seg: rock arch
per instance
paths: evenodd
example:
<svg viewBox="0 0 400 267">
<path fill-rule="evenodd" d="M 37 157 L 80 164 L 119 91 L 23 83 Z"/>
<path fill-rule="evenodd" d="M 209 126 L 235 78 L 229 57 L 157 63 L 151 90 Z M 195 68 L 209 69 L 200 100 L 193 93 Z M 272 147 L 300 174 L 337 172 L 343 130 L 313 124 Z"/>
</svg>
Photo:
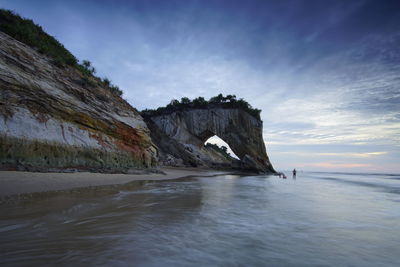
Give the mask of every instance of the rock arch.
<svg viewBox="0 0 400 267">
<path fill-rule="evenodd" d="M 204 108 L 188 108 L 159 115 L 149 116 L 144 115 L 146 121 L 152 133 L 153 142 L 157 144 L 162 153 L 170 153 L 176 157 L 185 157 L 184 150 L 197 150 L 201 153 L 201 148 L 206 140 L 212 136 L 217 135 L 227 143 L 235 154 L 240 158 L 243 168 L 261 171 L 262 172 L 275 172 L 269 160 L 262 135 L 262 130 L 263 126 L 262 121 L 254 117 L 242 109 L 236 108 L 227 108 L 215 106 Z"/>
<path fill-rule="evenodd" d="M 226 152 L 233 158 L 235 159 L 239 159 L 236 154 L 235 154 L 227 143 L 222 139 L 219 136 L 215 135 L 209 138 L 204 142 L 204 146 L 209 146 L 208 144 L 212 145 L 216 145 L 217 146 L 221 149 L 224 149 L 221 147 L 225 147 L 226 148 Z"/>
</svg>

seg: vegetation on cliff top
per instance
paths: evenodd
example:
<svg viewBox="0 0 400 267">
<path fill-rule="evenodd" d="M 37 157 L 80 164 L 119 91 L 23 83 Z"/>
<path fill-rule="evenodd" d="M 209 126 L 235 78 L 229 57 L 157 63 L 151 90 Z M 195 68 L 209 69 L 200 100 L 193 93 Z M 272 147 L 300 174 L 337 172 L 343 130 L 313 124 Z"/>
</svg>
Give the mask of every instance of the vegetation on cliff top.
<svg viewBox="0 0 400 267">
<path fill-rule="evenodd" d="M 237 99 L 235 95 L 230 95 L 224 96 L 220 93 L 218 96 L 212 97 L 207 101 L 203 97 L 199 97 L 192 100 L 186 97 L 181 98 L 181 101 L 174 99 L 165 107 L 160 107 L 154 110 L 148 109 L 143 110 L 142 113 L 144 115 L 152 116 L 172 113 L 172 112 L 189 108 L 206 108 L 212 105 L 216 104 L 224 108 L 238 108 L 243 110 L 247 112 L 251 115 L 259 120 L 261 120 L 260 116 L 261 110 L 252 107 L 248 102 L 241 98 Z"/>
<path fill-rule="evenodd" d="M 78 60 L 60 43 L 53 37 L 44 32 L 41 26 L 37 25 L 31 20 L 23 18 L 11 11 L 3 9 L 0 9 L 0 30 L 6 33 L 19 41 L 37 49 L 41 53 L 50 56 L 57 62 L 73 66 L 78 63 Z"/>
<path fill-rule="evenodd" d="M 226 159 L 231 160 L 232 160 L 232 156 L 231 155 L 228 151 L 226 146 L 218 146 L 217 144 L 207 143 L 205 145 L 206 148 L 210 148 L 214 150 L 223 155 Z"/>
<path fill-rule="evenodd" d="M 94 75 L 96 71 L 95 69 L 88 60 L 83 60 L 81 64 L 76 57 L 70 52 L 54 37 L 46 33 L 41 26 L 36 24 L 31 20 L 22 17 L 12 11 L 4 9 L 0 9 L 0 30 L 17 40 L 35 49 L 40 53 L 53 59 L 53 63 L 59 67 L 72 66 L 82 73 L 84 82 L 90 85 L 94 86 L 97 84 L 107 89 L 115 95 L 121 96 L 123 93 L 118 87 L 112 84 L 110 80 L 106 78 L 102 79 Z"/>
</svg>

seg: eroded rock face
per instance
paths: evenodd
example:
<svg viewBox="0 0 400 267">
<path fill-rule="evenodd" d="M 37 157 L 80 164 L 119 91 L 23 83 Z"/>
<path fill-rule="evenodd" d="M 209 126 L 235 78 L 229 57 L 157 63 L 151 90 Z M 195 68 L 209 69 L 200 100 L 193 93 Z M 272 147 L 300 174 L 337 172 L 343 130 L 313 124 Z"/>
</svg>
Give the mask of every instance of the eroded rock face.
<svg viewBox="0 0 400 267">
<path fill-rule="evenodd" d="M 204 142 L 209 138 L 216 135 L 225 141 L 233 151 L 241 160 L 241 168 L 256 170 L 263 172 L 275 172 L 271 164 L 267 155 L 265 145 L 262 136 L 262 122 L 241 109 L 228 108 L 224 108 L 217 105 L 209 105 L 209 107 L 200 109 L 186 109 L 162 115 L 148 116 L 144 117 L 151 130 L 153 141 L 159 146 L 163 153 L 172 155 L 177 158 L 182 158 L 184 162 L 194 165 L 205 162 L 200 160 L 203 155 L 206 159 L 208 157 L 204 151 Z M 184 153 L 187 150 L 192 153 Z"/>
<path fill-rule="evenodd" d="M 26 165 L 48 167 L 110 168 L 149 167 L 155 165 L 157 161 L 157 151 L 151 140 L 149 130 L 139 113 L 120 97 L 116 96 L 98 84 L 89 81 L 78 71 L 71 67 L 60 68 L 55 65 L 51 59 L 38 53 L 33 49 L 0 32 L 0 133 L 2 145 L 0 162 L 3 166 Z M 60 151 L 56 160 L 57 155 L 53 153 L 56 149 Z M 48 147 L 48 151 L 43 151 L 43 147 Z"/>
</svg>

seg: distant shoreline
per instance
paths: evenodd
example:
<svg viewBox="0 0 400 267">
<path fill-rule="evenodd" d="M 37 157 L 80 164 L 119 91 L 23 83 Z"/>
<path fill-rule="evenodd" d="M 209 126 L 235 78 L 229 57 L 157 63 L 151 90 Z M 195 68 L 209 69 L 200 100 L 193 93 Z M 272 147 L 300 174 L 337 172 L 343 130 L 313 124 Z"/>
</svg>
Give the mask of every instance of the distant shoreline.
<svg viewBox="0 0 400 267">
<path fill-rule="evenodd" d="M 159 170 L 165 173 L 131 174 L 120 174 L 98 173 L 85 172 L 65 173 L 19 172 L 21 171 L 0 171 L 0 202 L 6 202 L 9 200 L 28 199 L 32 194 L 64 192 L 69 191 L 76 191 L 82 189 L 100 189 L 108 186 L 121 187 L 132 185 L 136 182 L 169 180 L 193 176 L 200 177 L 206 177 L 234 173 L 231 171 L 222 171 L 210 169 L 194 168 L 186 168 L 164 167 Z"/>
</svg>

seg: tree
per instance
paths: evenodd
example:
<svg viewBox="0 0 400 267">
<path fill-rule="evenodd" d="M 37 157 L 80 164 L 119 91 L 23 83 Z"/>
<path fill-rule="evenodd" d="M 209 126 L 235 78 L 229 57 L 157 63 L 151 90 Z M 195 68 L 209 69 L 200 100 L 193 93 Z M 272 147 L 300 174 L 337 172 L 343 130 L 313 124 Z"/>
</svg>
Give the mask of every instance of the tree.
<svg viewBox="0 0 400 267">
<path fill-rule="evenodd" d="M 96 69 L 94 68 L 89 60 L 83 60 L 82 63 L 82 65 L 85 71 L 92 75 L 95 73 L 96 73 Z"/>
<path fill-rule="evenodd" d="M 83 66 L 88 69 L 89 68 L 91 67 L 91 62 L 88 60 L 83 60 L 82 63 Z"/>
<path fill-rule="evenodd" d="M 178 100 L 174 99 L 172 99 L 169 104 L 165 107 L 165 110 L 169 110 L 171 111 L 177 108 L 180 104 L 180 102 Z"/>
<path fill-rule="evenodd" d="M 224 98 L 222 94 L 220 92 L 220 94 L 214 97 L 210 98 L 209 102 L 212 103 L 222 103 Z"/>
<path fill-rule="evenodd" d="M 238 106 L 246 110 L 251 109 L 251 107 L 249 103 L 242 98 L 240 98 L 237 102 Z"/>
<path fill-rule="evenodd" d="M 107 78 L 104 78 L 103 81 L 104 85 L 108 87 L 111 85 L 111 81 Z"/>
<path fill-rule="evenodd" d="M 186 105 L 186 104 L 190 104 L 191 103 L 190 99 L 186 97 L 182 97 L 181 100 L 181 102 L 179 103 Z"/>
<path fill-rule="evenodd" d="M 236 95 L 227 95 L 226 98 L 229 102 L 232 102 L 236 100 Z"/>
<path fill-rule="evenodd" d="M 169 105 L 174 106 L 178 106 L 179 105 L 179 101 L 175 99 L 172 99 L 169 104 Z"/>
<path fill-rule="evenodd" d="M 197 107 L 203 106 L 207 105 L 207 101 L 203 98 L 205 97 L 199 97 L 197 98 L 196 98 L 193 100 L 193 104 Z"/>
</svg>

